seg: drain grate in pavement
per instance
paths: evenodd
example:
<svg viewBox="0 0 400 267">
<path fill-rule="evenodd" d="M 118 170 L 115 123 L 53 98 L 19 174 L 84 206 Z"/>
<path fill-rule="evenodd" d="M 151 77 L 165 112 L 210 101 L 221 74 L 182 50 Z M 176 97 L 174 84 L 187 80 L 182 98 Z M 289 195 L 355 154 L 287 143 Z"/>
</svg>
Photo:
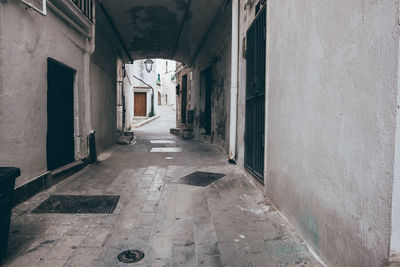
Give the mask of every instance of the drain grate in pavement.
<svg viewBox="0 0 400 267">
<path fill-rule="evenodd" d="M 216 173 L 204 172 L 194 172 L 177 180 L 176 183 L 183 184 L 185 184 L 195 186 L 200 186 L 205 187 L 225 176 L 225 174 Z"/>
<path fill-rule="evenodd" d="M 113 213 L 118 203 L 120 196 L 114 196 L 102 195 L 90 196 L 68 195 L 53 195 L 44 201 L 36 208 L 31 212 L 36 213 L 60 213 L 83 214 L 95 214 L 104 213 L 106 214 Z"/>
<path fill-rule="evenodd" d="M 118 256 L 118 260 L 123 263 L 132 263 L 137 262 L 143 259 L 144 258 L 144 254 L 142 251 L 138 250 L 126 250 L 128 251 L 121 252 Z"/>
</svg>

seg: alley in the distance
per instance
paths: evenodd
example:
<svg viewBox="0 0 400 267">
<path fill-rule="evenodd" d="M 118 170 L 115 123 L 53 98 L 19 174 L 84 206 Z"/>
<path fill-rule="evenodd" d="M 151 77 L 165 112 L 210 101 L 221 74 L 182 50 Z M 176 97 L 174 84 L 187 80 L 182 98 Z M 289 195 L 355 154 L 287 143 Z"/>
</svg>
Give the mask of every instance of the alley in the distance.
<svg viewBox="0 0 400 267">
<path fill-rule="evenodd" d="M 185 140 L 169 134 L 169 129 L 175 122 L 174 111 L 169 107 L 164 107 L 160 118 L 135 131 L 136 138 L 131 145 L 116 145 L 99 157 L 99 163 L 89 166 L 53 187 L 40 193 L 13 209 L 8 256 L 4 266 L 130 266 L 118 261 L 117 257 L 120 252 L 131 249 L 144 251 L 144 258 L 132 266 L 320 266 L 296 233 L 263 196 L 262 189 L 237 166 L 228 164 L 225 154 L 217 146 L 193 140 Z M 35 208 L 50 195 L 117 195 L 121 198 L 112 214 L 61 214 L 31 213 Z M 178 179 L 196 172 L 218 173 L 225 176 L 205 187 L 180 184 Z M 176 148 L 174 152 L 158 152 L 161 148 Z"/>
</svg>

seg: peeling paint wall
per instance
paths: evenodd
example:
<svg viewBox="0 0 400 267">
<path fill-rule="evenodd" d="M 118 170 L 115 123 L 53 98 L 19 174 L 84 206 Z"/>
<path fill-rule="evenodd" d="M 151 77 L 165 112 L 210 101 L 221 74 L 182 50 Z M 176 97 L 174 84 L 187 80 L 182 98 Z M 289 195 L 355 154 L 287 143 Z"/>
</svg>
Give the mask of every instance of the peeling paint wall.
<svg viewBox="0 0 400 267">
<path fill-rule="evenodd" d="M 123 86 L 125 98 L 125 130 L 132 130 L 134 114 L 134 97 L 133 78 L 130 74 L 129 76 L 131 64 L 126 64 L 125 67 L 124 88 Z"/>
<path fill-rule="evenodd" d="M 297 1 L 282 0 L 268 2 L 267 35 L 267 66 L 268 116 L 266 130 L 268 136 L 267 151 L 266 192 L 329 266 L 384 266 L 389 256 L 391 198 L 394 164 L 394 143 L 396 115 L 398 52 L 398 0 L 380 1 L 342 0 Z"/>
<path fill-rule="evenodd" d="M 191 82 L 191 109 L 195 109 L 194 120 L 194 131 L 195 137 L 208 140 L 224 148 L 228 154 L 229 136 L 229 118 L 230 96 L 231 53 L 231 12 L 232 8 L 230 3 L 225 8 L 221 14 L 201 49 L 192 67 L 193 73 L 193 79 Z M 211 66 L 212 72 L 211 112 L 211 134 L 209 138 L 204 135 L 205 131 L 201 122 L 204 115 L 205 93 L 201 92 L 200 83 L 200 72 Z"/>
<path fill-rule="evenodd" d="M 179 86 L 179 95 L 176 95 L 176 123 L 177 127 L 182 127 L 182 77 L 187 74 L 187 99 L 186 103 L 187 103 L 186 111 L 190 110 L 191 109 L 191 105 L 189 99 L 190 94 L 191 96 L 191 90 L 192 84 L 190 80 L 189 73 L 193 71 L 192 70 L 191 68 L 185 68 L 177 72 L 177 83 Z M 177 63 L 177 69 L 181 69 L 179 68 L 180 63 Z"/>
<path fill-rule="evenodd" d="M 75 144 L 76 160 L 87 153 L 86 137 L 90 130 L 89 123 L 86 119 L 86 110 L 85 102 L 89 95 L 89 88 L 84 86 L 84 76 L 88 74 L 88 55 L 85 51 L 85 39 L 62 21 L 50 11 L 47 16 L 42 16 L 36 12 L 27 9 L 18 1 L 0 1 L 0 36 L 1 40 L 0 61 L 0 71 L 1 75 L 0 88 L 0 142 L 2 146 L 0 153 L 0 161 L 2 166 L 13 166 L 21 168 L 22 174 L 16 181 L 16 186 L 25 183 L 47 171 L 46 160 L 47 100 L 47 58 L 52 58 L 76 70 L 74 98 L 75 127 Z"/>
</svg>

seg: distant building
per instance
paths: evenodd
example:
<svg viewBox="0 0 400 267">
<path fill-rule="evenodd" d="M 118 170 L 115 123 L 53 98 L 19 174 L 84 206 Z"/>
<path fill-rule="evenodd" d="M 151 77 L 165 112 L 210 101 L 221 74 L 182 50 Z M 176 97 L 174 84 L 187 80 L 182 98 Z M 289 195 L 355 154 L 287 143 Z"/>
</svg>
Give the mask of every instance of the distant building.
<svg viewBox="0 0 400 267">
<path fill-rule="evenodd" d="M 152 59 L 153 64 L 148 64 L 147 70 L 146 67 L 145 60 L 137 60 L 132 64 L 126 64 L 126 70 L 133 83 L 134 93 L 133 99 L 134 111 L 134 116 L 139 117 L 148 116 L 151 111 L 151 98 L 154 93 L 154 110 L 155 114 L 158 114 L 159 106 L 175 106 L 176 102 L 175 95 L 175 89 L 176 85 L 175 76 L 176 62 L 171 60 L 157 59 Z"/>
</svg>

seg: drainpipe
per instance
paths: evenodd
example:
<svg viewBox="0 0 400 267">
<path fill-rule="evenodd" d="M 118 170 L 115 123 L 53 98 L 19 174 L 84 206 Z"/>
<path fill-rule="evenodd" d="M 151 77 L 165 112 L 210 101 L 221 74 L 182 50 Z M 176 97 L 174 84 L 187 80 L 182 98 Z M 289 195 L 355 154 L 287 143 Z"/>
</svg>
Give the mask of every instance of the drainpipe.
<svg viewBox="0 0 400 267">
<path fill-rule="evenodd" d="M 235 165 L 236 155 L 236 146 L 237 124 L 237 108 L 238 86 L 238 65 L 239 43 L 239 0 L 232 0 L 232 31 L 231 68 L 231 88 L 230 111 L 230 125 L 229 148 L 229 162 Z"/>
<path fill-rule="evenodd" d="M 48 15 L 47 14 L 47 8 L 46 1 L 48 0 L 42 0 L 42 10 L 41 10 L 37 8 L 33 5 L 31 3 L 27 2 L 24 0 L 20 1 L 24 4 L 29 8 L 39 13 L 44 16 Z"/>
</svg>

